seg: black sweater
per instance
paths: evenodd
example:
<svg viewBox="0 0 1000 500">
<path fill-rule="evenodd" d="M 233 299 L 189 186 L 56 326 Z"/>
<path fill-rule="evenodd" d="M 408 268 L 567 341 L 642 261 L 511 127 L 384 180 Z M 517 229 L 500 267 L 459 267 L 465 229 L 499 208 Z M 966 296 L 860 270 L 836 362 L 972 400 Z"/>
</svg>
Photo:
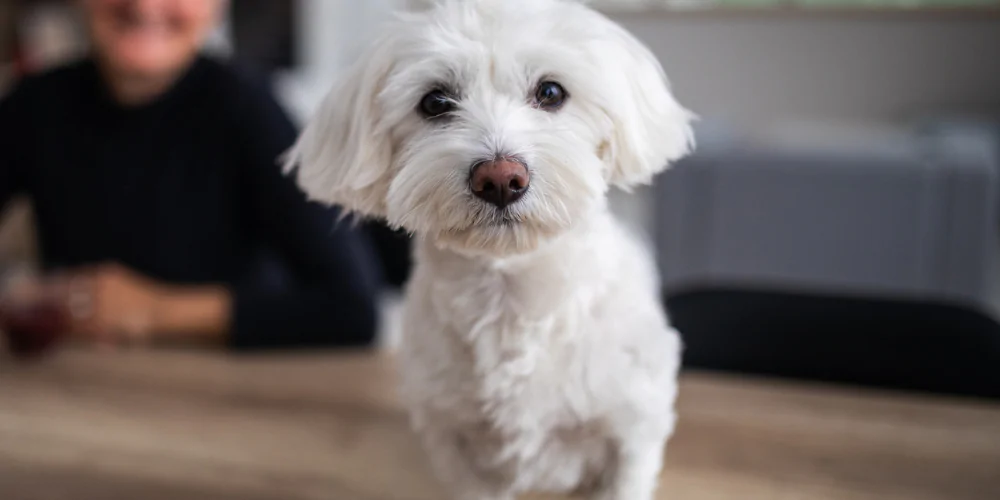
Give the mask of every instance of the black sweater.
<svg viewBox="0 0 1000 500">
<path fill-rule="evenodd" d="M 200 57 L 170 91 L 146 106 L 125 108 L 112 101 L 92 62 L 86 61 L 24 80 L 0 102 L 0 213 L 14 194 L 27 193 L 35 208 L 43 266 L 49 270 L 115 261 L 155 279 L 178 284 L 225 284 L 233 293 L 231 347 L 240 348 L 366 345 L 374 337 L 378 275 L 375 259 L 366 239 L 346 222 L 338 224 L 336 211 L 307 202 L 290 177 L 283 176 L 276 160 L 293 142 L 297 131 L 265 85 L 222 63 Z"/>
</svg>

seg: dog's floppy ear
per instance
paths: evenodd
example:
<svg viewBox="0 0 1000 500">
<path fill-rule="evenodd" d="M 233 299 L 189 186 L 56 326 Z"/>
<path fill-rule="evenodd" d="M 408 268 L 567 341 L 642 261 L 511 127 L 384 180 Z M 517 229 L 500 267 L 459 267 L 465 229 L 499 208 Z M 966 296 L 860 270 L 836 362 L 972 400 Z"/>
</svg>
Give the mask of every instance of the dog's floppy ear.
<svg viewBox="0 0 1000 500">
<path fill-rule="evenodd" d="M 286 172 L 296 171 L 298 184 L 312 201 L 340 205 L 349 211 L 372 217 L 383 217 L 393 154 L 387 131 L 380 123 L 381 111 L 378 102 L 378 95 L 394 63 L 389 40 L 382 40 L 371 47 L 334 85 L 305 129 L 284 159 Z"/>
<path fill-rule="evenodd" d="M 605 110 L 612 122 L 613 128 L 604 156 L 610 168 L 608 179 L 611 184 L 624 188 L 648 183 L 654 175 L 662 171 L 672 162 L 688 154 L 695 144 L 691 125 L 694 115 L 677 102 L 670 90 L 669 83 L 660 63 L 647 47 L 620 26 L 613 25 L 607 34 L 605 60 L 616 72 L 618 94 L 615 98 L 615 104 Z"/>
</svg>

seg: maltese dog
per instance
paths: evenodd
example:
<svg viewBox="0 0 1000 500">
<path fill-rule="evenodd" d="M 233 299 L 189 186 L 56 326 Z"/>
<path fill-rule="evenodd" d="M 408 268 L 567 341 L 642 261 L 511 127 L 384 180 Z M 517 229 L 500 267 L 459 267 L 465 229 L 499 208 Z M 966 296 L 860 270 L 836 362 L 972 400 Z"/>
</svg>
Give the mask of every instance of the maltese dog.
<svg viewBox="0 0 1000 500">
<path fill-rule="evenodd" d="M 645 183 L 692 148 L 691 114 L 675 100 L 654 54 L 622 28 L 586 6 L 566 0 L 457 0 L 441 2 L 426 11 L 402 15 L 332 90 L 287 157 L 286 169 L 296 168 L 298 183 L 311 199 L 342 206 L 352 213 L 381 218 L 415 235 L 415 269 L 406 291 L 399 357 L 404 399 L 436 473 L 457 500 L 507 500 L 524 491 L 576 492 L 598 500 L 648 500 L 654 494 L 666 441 L 672 432 L 681 343 L 662 310 L 655 266 L 647 250 L 609 214 L 606 191 Z"/>
</svg>

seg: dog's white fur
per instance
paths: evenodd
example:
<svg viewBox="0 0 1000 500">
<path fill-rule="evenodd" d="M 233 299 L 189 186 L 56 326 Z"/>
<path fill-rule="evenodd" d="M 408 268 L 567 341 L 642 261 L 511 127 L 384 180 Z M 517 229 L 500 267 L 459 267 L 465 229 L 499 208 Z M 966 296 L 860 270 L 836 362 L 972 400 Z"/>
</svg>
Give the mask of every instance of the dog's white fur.
<svg viewBox="0 0 1000 500">
<path fill-rule="evenodd" d="M 611 185 L 624 188 L 649 181 L 653 175 L 688 152 L 692 144 L 691 114 L 676 102 L 656 58 L 625 30 L 581 4 L 556 0 L 469 0 L 444 2 L 426 12 L 403 15 L 330 93 L 288 157 L 287 168 L 297 165 L 299 183 L 312 199 L 342 205 L 353 212 L 382 218 L 417 235 L 416 268 L 407 289 L 400 354 L 403 388 L 416 431 L 420 434 L 437 473 L 459 500 L 501 500 L 527 490 L 584 491 L 598 499 L 643 500 L 652 497 L 666 440 L 672 432 L 680 342 L 660 307 L 656 269 L 647 252 L 610 217 L 604 196 Z M 522 199 L 503 212 L 471 195 L 469 184 L 470 165 L 499 155 L 520 158 L 530 169 L 531 185 Z M 457 108 L 447 119 L 427 120 L 417 110 L 422 97 L 439 86 L 454 94 Z M 545 111 L 531 104 L 536 87 L 542 79 L 561 83 L 570 96 L 561 110 Z"/>
</svg>

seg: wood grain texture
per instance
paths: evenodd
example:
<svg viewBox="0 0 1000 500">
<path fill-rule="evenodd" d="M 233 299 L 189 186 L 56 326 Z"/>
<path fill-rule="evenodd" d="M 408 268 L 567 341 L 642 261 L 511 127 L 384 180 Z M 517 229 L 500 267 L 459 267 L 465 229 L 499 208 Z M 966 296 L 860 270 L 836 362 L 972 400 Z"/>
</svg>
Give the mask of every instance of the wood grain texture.
<svg viewBox="0 0 1000 500">
<path fill-rule="evenodd" d="M 239 357 L 179 351 L 107 353 L 68 351 L 39 364 L 17 364 L 0 357 L 0 500 L 128 500 L 296 500 L 300 499 L 415 500 L 442 498 L 395 396 L 395 376 L 390 358 L 366 354 L 282 355 Z M 696 373 L 683 376 L 678 430 L 669 448 L 659 498 L 677 500 L 875 500 L 983 500 L 1000 498 L 1000 404 L 913 396 Z"/>
</svg>

